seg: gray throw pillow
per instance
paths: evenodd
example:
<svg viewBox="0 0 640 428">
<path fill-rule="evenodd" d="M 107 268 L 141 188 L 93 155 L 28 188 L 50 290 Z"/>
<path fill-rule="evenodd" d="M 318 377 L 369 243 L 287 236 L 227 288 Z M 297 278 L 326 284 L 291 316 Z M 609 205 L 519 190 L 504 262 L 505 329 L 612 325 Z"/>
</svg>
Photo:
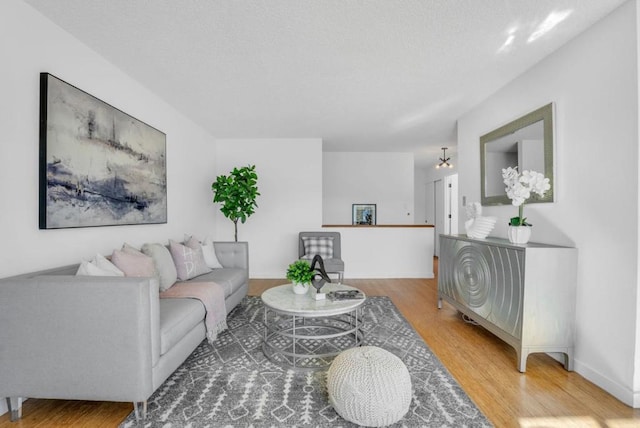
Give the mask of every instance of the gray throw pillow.
<svg viewBox="0 0 640 428">
<path fill-rule="evenodd" d="M 157 243 L 146 243 L 141 248 L 142 252 L 153 259 L 159 277 L 160 291 L 165 291 L 177 282 L 177 271 L 172 257 L 168 249 L 164 245 Z"/>
<path fill-rule="evenodd" d="M 333 258 L 333 237 L 302 237 L 305 253 L 302 258 L 305 259 L 312 260 L 315 255 L 319 255 L 324 259 L 328 259 Z"/>
</svg>

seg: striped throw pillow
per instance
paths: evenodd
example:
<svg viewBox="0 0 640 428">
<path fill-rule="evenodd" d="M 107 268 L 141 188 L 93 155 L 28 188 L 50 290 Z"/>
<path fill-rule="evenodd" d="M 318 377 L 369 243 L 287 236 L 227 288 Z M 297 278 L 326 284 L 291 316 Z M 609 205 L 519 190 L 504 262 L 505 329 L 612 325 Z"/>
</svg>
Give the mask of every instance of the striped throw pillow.
<svg viewBox="0 0 640 428">
<path fill-rule="evenodd" d="M 305 259 L 310 260 L 316 255 L 320 255 L 324 259 L 328 259 L 333 258 L 333 237 L 302 237 L 305 251 L 305 255 L 301 258 Z"/>
</svg>

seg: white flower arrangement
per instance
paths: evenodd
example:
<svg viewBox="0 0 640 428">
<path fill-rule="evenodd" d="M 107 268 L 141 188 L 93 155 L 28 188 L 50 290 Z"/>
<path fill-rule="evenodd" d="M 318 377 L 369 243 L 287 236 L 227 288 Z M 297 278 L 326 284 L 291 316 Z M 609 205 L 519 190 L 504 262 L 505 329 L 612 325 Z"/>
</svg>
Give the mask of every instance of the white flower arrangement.
<svg viewBox="0 0 640 428">
<path fill-rule="evenodd" d="M 509 225 L 514 226 L 531 226 L 523 216 L 524 203 L 531 197 L 543 197 L 546 191 L 551 189 L 550 180 L 541 173 L 535 171 L 525 170 L 522 174 L 518 173 L 517 166 L 507 168 L 502 170 L 503 181 L 506 186 L 505 190 L 508 196 L 512 201 L 512 205 L 519 207 L 519 215 L 510 219 Z"/>
</svg>

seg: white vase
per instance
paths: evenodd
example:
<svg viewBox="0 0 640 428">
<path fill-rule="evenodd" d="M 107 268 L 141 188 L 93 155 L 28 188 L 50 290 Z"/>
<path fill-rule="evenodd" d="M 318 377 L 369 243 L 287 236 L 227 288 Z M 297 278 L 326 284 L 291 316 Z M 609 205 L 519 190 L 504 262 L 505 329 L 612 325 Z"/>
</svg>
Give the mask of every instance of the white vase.
<svg viewBox="0 0 640 428">
<path fill-rule="evenodd" d="M 531 234 L 531 226 L 508 226 L 508 238 L 511 243 L 516 244 L 525 244 L 529 241 Z"/>
<path fill-rule="evenodd" d="M 293 292 L 296 294 L 306 294 L 309 288 L 309 284 L 295 283 L 292 284 Z"/>
</svg>

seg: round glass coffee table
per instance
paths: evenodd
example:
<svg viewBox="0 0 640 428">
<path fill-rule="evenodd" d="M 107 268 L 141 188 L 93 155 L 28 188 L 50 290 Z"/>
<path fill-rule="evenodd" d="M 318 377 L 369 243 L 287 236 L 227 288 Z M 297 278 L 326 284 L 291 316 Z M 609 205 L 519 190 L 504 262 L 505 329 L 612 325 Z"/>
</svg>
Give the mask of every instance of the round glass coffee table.
<svg viewBox="0 0 640 428">
<path fill-rule="evenodd" d="M 276 364 L 301 368 L 316 369 L 328 366 L 336 355 L 344 350 L 361 345 L 364 337 L 362 308 L 366 298 L 360 290 L 344 284 L 327 283 L 322 288 L 322 292 L 328 294 L 325 299 L 317 300 L 313 297 L 314 289 L 310 289 L 306 294 L 294 294 L 291 283 L 274 287 L 263 292 L 261 296 L 264 306 L 264 324 L 263 351 L 266 357 Z M 331 300 L 328 293 L 340 290 L 360 291 L 362 298 L 346 300 Z"/>
</svg>

